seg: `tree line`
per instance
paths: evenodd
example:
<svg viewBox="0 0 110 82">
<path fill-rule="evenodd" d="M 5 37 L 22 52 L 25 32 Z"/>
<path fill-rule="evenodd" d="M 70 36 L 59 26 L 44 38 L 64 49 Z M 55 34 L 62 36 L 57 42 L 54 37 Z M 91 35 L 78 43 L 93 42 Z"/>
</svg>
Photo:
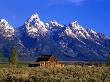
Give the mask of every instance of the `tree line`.
<svg viewBox="0 0 110 82">
<path fill-rule="evenodd" d="M 8 62 L 12 65 L 17 65 L 18 61 L 18 55 L 17 48 L 15 47 L 13 47 L 10 52 L 8 59 Z M 110 51 L 107 58 L 107 60 L 106 65 L 109 66 L 110 66 Z M 1 62 L 3 58 L 3 54 L 1 53 L 0 53 L 0 60 Z"/>
</svg>

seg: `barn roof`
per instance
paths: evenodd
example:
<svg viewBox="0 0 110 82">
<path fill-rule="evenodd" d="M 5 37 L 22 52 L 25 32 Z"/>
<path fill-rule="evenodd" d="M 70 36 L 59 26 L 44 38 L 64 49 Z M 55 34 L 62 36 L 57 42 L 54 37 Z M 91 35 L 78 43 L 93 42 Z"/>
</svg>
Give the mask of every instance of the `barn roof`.
<svg viewBox="0 0 110 82">
<path fill-rule="evenodd" d="M 42 55 L 40 56 L 39 56 L 36 62 L 43 61 L 49 61 L 50 57 L 54 55 Z"/>
</svg>

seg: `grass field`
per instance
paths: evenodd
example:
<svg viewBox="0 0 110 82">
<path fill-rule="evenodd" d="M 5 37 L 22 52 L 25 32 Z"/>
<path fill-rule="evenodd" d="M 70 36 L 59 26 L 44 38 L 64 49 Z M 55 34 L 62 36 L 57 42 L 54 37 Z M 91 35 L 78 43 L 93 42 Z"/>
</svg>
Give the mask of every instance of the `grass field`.
<svg viewBox="0 0 110 82">
<path fill-rule="evenodd" d="M 28 65 L 24 64 L 23 65 L 21 64 L 17 65 L 17 67 L 8 65 L 9 64 L 0 64 L 0 82 L 110 82 L 110 67 L 103 66 L 99 67 L 93 66 L 85 66 L 75 65 L 77 66 L 73 65 L 68 65 L 62 68 L 50 67 L 46 68 L 42 67 L 34 67 L 29 68 Z"/>
</svg>

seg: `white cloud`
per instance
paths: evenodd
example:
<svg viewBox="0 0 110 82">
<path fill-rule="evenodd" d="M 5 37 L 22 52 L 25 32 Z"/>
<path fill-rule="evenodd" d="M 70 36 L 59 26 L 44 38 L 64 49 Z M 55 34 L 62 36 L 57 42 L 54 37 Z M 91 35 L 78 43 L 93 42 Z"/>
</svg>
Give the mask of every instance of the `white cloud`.
<svg viewBox="0 0 110 82">
<path fill-rule="evenodd" d="M 90 3 L 98 3 L 106 1 L 104 0 L 65 0 L 67 1 L 74 4 L 75 5 L 80 5 Z"/>
<path fill-rule="evenodd" d="M 46 0 L 50 3 L 47 3 L 51 6 L 52 5 L 61 4 L 65 4 L 72 3 L 72 4 L 77 6 L 85 3 L 90 0 Z"/>
<path fill-rule="evenodd" d="M 85 4 L 91 3 L 95 2 L 93 3 L 98 3 L 103 1 L 105 0 L 47 0 L 48 7 L 49 6 L 51 6 L 60 4 L 65 5 L 69 3 L 70 3 L 75 6 L 79 6 Z"/>
<path fill-rule="evenodd" d="M 80 5 L 86 2 L 87 1 L 89 0 L 67 0 L 70 2 L 74 4 L 75 5 Z"/>
</svg>

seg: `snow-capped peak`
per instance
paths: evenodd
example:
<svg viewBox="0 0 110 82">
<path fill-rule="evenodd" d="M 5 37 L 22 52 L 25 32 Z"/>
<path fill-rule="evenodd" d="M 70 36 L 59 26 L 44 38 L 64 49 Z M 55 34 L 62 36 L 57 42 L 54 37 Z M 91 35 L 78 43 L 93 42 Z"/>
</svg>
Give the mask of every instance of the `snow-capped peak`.
<svg viewBox="0 0 110 82">
<path fill-rule="evenodd" d="M 0 32 L 4 37 L 9 38 L 13 36 L 15 31 L 13 27 L 10 25 L 9 24 L 5 19 L 1 19 L 0 22 Z"/>
<path fill-rule="evenodd" d="M 80 24 L 76 21 L 75 21 L 73 22 L 72 23 L 72 27 L 77 28 L 79 25 Z"/>
<path fill-rule="evenodd" d="M 73 23 L 71 24 L 73 29 L 80 30 L 86 30 L 77 22 L 79 21 L 73 21 L 75 22 L 71 22 Z"/>
<path fill-rule="evenodd" d="M 1 19 L 0 22 L 3 23 L 5 24 L 3 25 L 7 25 L 8 23 L 5 19 Z"/>
<path fill-rule="evenodd" d="M 29 18 L 32 19 L 40 19 L 38 14 L 36 13 L 34 14 Z"/>
<path fill-rule="evenodd" d="M 90 33 L 95 34 L 97 34 L 97 32 L 91 29 L 87 29 Z"/>
<path fill-rule="evenodd" d="M 71 27 L 70 27 L 72 31 L 76 36 L 77 34 L 77 37 L 82 37 L 86 39 L 91 37 L 90 36 L 86 29 L 84 28 L 80 25 L 79 24 L 76 20 L 75 22 L 72 22 Z"/>
<path fill-rule="evenodd" d="M 56 21 L 55 20 L 51 20 L 49 23 L 50 26 L 53 27 L 62 27 L 64 26 L 60 24 Z"/>
<path fill-rule="evenodd" d="M 44 34 L 47 30 L 45 25 L 40 19 L 38 15 L 39 14 L 34 14 L 26 21 L 28 22 L 25 22 L 26 31 L 28 35 L 34 38 L 37 38 L 35 37 L 40 36 L 40 34 Z"/>
</svg>

